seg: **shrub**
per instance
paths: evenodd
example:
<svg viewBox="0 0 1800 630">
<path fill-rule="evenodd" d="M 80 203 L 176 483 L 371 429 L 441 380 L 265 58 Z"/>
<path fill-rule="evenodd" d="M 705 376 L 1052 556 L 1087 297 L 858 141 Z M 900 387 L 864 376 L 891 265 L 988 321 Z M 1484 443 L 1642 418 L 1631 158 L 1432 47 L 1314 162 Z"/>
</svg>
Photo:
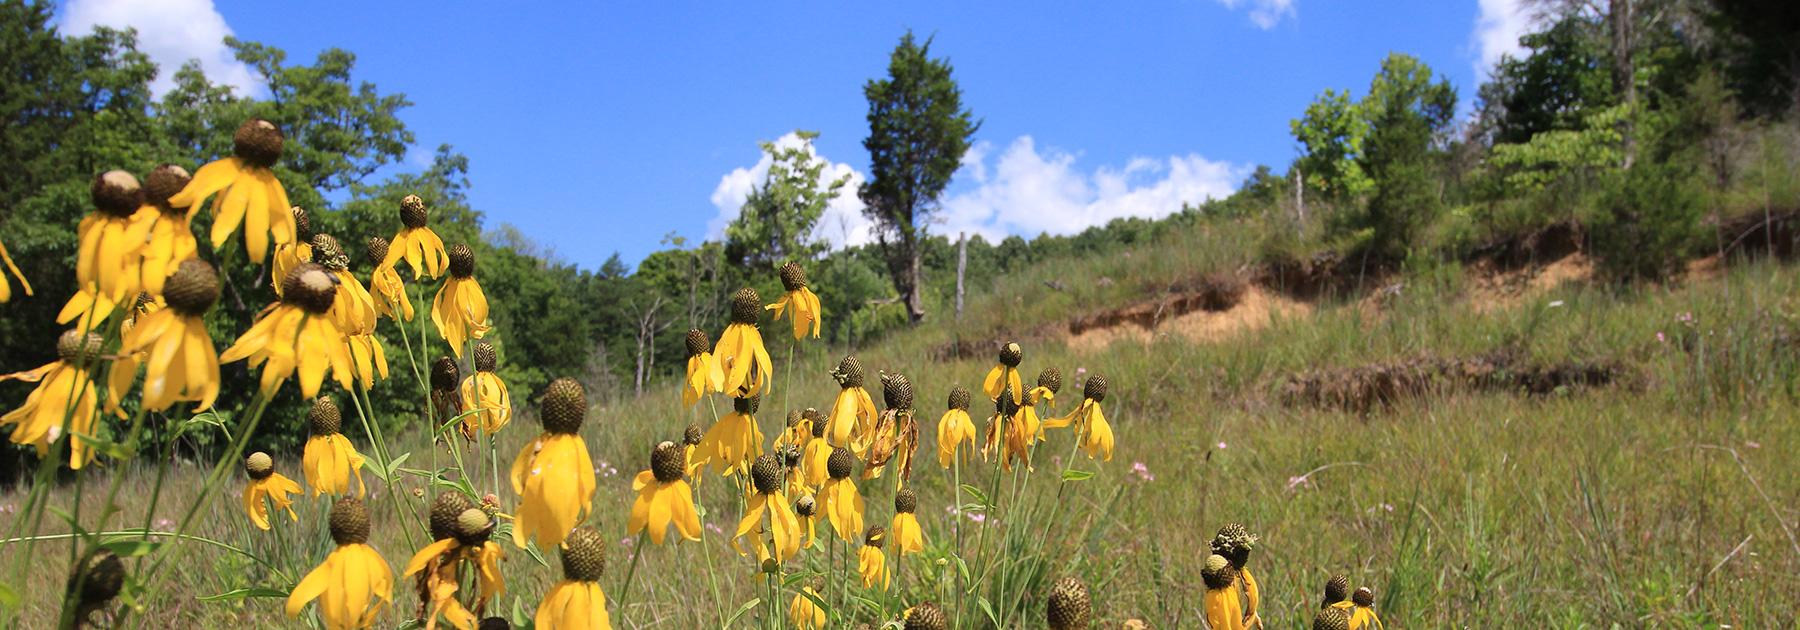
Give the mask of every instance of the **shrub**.
<svg viewBox="0 0 1800 630">
<path fill-rule="evenodd" d="M 1703 235 L 1701 221 L 1704 211 L 1704 189 L 1693 166 L 1678 160 L 1656 163 L 1642 163 L 1627 172 L 1610 177 L 1600 197 L 1598 212 L 1591 226 L 1591 240 L 1601 271 L 1617 279 L 1666 279 L 1681 270 Z"/>
</svg>

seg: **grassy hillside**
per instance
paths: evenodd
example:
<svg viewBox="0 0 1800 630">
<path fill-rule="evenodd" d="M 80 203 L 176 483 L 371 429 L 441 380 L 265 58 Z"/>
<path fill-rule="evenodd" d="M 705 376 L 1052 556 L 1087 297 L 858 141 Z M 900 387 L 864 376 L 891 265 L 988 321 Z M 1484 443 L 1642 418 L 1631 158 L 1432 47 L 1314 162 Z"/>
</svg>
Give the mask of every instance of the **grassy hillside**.
<svg viewBox="0 0 1800 630">
<path fill-rule="evenodd" d="M 1047 584 L 1065 574 L 1087 580 L 1103 628 L 1138 619 L 1158 628 L 1198 626 L 1202 551 L 1218 525 L 1239 520 L 1264 537 L 1254 561 L 1269 627 L 1307 627 L 1325 579 L 1338 572 L 1377 593 L 1378 609 L 1394 627 L 1717 625 L 1767 627 L 1793 621 L 1800 550 L 1794 539 L 1800 480 L 1784 460 L 1800 446 L 1795 424 L 1800 274 L 1780 262 L 1747 257 L 1712 262 L 1680 282 L 1622 288 L 1588 282 L 1579 251 L 1502 269 L 1489 259 L 1382 277 L 1337 294 L 1293 291 L 1254 265 L 1255 224 L 1213 221 L 1138 248 L 1055 262 L 987 281 L 998 289 L 975 295 L 961 323 L 944 318 L 856 352 L 868 369 L 905 373 L 919 390 L 922 445 L 914 476 L 928 551 L 908 558 L 891 600 L 858 588 L 824 593 L 868 622 L 892 618 L 905 605 L 931 598 L 978 617 L 976 601 L 954 595 L 958 520 L 966 558 L 984 526 L 1005 560 L 982 595 L 1018 601 L 1014 619 L 1041 620 Z M 622 627 L 708 627 L 765 592 L 751 580 L 756 564 L 725 546 L 739 513 L 730 482 L 706 473 L 699 492 L 708 525 L 704 543 L 646 548 L 634 572 L 624 524 L 651 445 L 714 418 L 708 402 L 687 410 L 666 386 L 632 402 L 593 410 L 583 431 L 601 474 L 592 525 L 621 539 L 609 556 L 606 592 L 618 599 L 628 570 L 634 581 L 613 621 Z M 1074 458 L 1069 431 L 1053 429 L 1037 453 L 1037 471 L 994 478 L 990 463 L 961 469 L 962 483 L 998 492 L 999 510 L 983 524 L 954 515 L 953 474 L 937 467 L 933 436 L 951 386 L 977 388 L 999 339 L 1022 340 L 1027 381 L 1044 366 L 1109 379 L 1106 408 L 1119 442 L 1112 462 Z M 208 603 L 194 599 L 244 588 L 285 589 L 330 548 L 322 523 L 327 500 L 300 500 L 298 528 L 284 520 L 273 534 L 250 529 L 232 495 L 213 500 L 194 534 L 219 543 L 193 546 L 158 579 L 168 584 L 138 619 L 207 624 L 279 622 L 280 600 L 251 598 Z M 758 419 L 771 440 L 789 409 L 829 406 L 838 387 L 826 374 L 842 355 L 809 342 L 791 351 L 782 327 L 764 322 L 777 372 Z M 40 542 L 24 590 L 24 627 L 41 627 L 54 613 L 68 558 L 67 542 Z M 559 572 L 508 546 L 508 589 L 496 612 L 531 611 Z M 423 541 L 407 541 L 386 488 L 371 476 L 376 546 L 397 569 Z M 204 472 L 184 463 L 172 471 L 150 529 L 170 530 Z M 124 515 L 142 515 L 155 474 L 143 463 L 126 466 Z M 891 517 L 892 470 L 879 480 L 861 482 L 871 524 Z M 449 451 L 428 451 L 418 430 L 395 439 L 417 467 L 449 465 Z M 834 575 L 828 525 L 820 523 L 821 546 L 787 568 Z M 528 414 L 500 437 L 502 467 L 537 428 Z M 470 463 L 470 478 L 481 492 L 495 491 L 488 463 Z M 1062 414 L 1081 398 L 1072 382 L 1054 406 Z M 395 596 L 407 616 L 418 601 L 402 581 Z M 1058 483 L 1070 464 L 1094 477 Z M 0 496 L 0 506 L 17 506 L 23 497 L 16 488 Z M 9 544 L 0 562 L 11 570 L 21 547 Z M 51 505 L 69 505 L 67 486 L 58 488 Z M 759 605 L 737 622 L 747 625 L 769 607 Z M 404 490 L 432 490 L 409 477 Z M 298 462 L 277 461 L 297 479 Z M 783 615 L 793 589 L 776 599 Z M 67 530 L 51 517 L 45 531 Z"/>
</svg>

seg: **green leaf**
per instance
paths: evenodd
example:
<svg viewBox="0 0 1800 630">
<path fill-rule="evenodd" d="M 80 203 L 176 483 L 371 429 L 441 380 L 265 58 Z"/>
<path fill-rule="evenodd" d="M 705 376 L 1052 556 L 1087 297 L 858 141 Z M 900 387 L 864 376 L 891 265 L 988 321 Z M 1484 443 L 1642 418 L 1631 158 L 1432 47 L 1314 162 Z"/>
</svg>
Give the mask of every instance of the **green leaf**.
<svg viewBox="0 0 1800 630">
<path fill-rule="evenodd" d="M 980 503 L 984 505 L 992 505 L 992 502 L 984 492 L 974 486 L 967 484 L 962 484 L 963 491 L 970 494 Z"/>
<path fill-rule="evenodd" d="M 121 558 L 128 558 L 149 555 L 162 546 L 160 542 L 137 540 L 117 540 L 100 545 Z"/>
<path fill-rule="evenodd" d="M 98 453 L 115 460 L 127 460 L 132 458 L 136 453 L 113 441 L 77 432 L 73 435 L 79 440 Z"/>
<path fill-rule="evenodd" d="M 197 600 L 206 602 L 231 601 L 252 598 L 285 598 L 290 594 L 286 591 L 260 587 L 253 588 L 241 588 L 214 595 L 196 597 Z"/>
<path fill-rule="evenodd" d="M 1074 469 L 1065 470 L 1060 476 L 1063 482 L 1078 481 L 1084 481 L 1094 477 L 1095 473 L 1091 471 L 1078 470 Z"/>
<path fill-rule="evenodd" d="M 762 599 L 756 598 L 747 602 L 738 608 L 727 620 L 723 627 L 731 627 L 735 625 L 736 620 L 760 604 Z"/>
<path fill-rule="evenodd" d="M 547 569 L 552 568 L 534 542 L 531 542 L 526 545 L 525 550 L 528 555 L 541 566 Z"/>
<path fill-rule="evenodd" d="M 410 451 L 401 454 L 393 459 L 387 466 L 383 473 L 383 478 L 390 478 L 408 458 L 409 459 L 412 453 Z"/>
<path fill-rule="evenodd" d="M 997 627 L 1000 625 L 998 618 L 989 601 L 984 597 L 978 597 L 978 606 L 987 616 L 990 621 Z"/>
<path fill-rule="evenodd" d="M 0 606 L 9 609 L 16 609 L 19 605 L 20 601 L 20 597 L 12 587 L 6 584 L 0 582 Z"/>
<path fill-rule="evenodd" d="M 962 505 L 960 511 L 965 513 L 978 512 L 986 512 L 986 506 L 978 503 L 970 503 Z"/>
</svg>

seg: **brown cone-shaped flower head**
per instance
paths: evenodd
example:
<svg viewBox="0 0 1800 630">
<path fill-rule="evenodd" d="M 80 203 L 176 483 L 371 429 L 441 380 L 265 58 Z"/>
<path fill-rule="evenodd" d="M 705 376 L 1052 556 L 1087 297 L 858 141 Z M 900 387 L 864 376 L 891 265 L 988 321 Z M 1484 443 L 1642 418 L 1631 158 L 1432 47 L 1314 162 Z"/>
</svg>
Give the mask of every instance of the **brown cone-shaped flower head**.
<svg viewBox="0 0 1800 630">
<path fill-rule="evenodd" d="M 552 382 L 547 388 L 540 406 L 540 419 L 546 431 L 555 434 L 577 434 L 583 424 L 587 407 L 584 388 L 574 379 L 564 377 Z"/>
<path fill-rule="evenodd" d="M 335 271 L 347 271 L 350 260 L 347 254 L 345 254 L 337 240 L 332 235 L 324 233 L 317 233 L 310 239 L 313 250 L 312 255 L 312 261 Z"/>
<path fill-rule="evenodd" d="M 423 199 L 416 195 L 407 195 L 400 201 L 400 217 L 406 228 L 417 229 L 426 227 L 428 216 L 426 207 Z"/>
<path fill-rule="evenodd" d="M 290 211 L 295 223 L 297 241 L 311 244 L 314 234 L 309 212 L 299 206 L 291 206 Z"/>
<path fill-rule="evenodd" d="M 329 517 L 329 527 L 332 538 L 338 545 L 363 544 L 367 542 L 370 534 L 370 521 L 363 500 L 347 496 L 333 503 Z"/>
<path fill-rule="evenodd" d="M 77 365 L 91 365 L 99 358 L 105 339 L 97 333 L 89 332 L 84 332 L 78 329 L 71 329 L 61 334 L 58 339 L 57 346 L 57 355 L 62 362 Z"/>
<path fill-rule="evenodd" d="M 329 311 L 335 297 L 337 281 L 323 266 L 310 262 L 302 262 L 291 269 L 283 282 L 283 301 L 297 305 L 314 315 L 324 315 Z"/>
<path fill-rule="evenodd" d="M 949 394 L 947 404 L 949 409 L 968 411 L 971 403 L 971 395 L 970 391 L 961 385 L 956 385 Z"/>
<path fill-rule="evenodd" d="M 733 399 L 733 403 L 734 411 L 740 414 L 747 415 L 754 415 L 759 411 L 760 405 L 760 396 L 754 395 L 746 397 Z"/>
<path fill-rule="evenodd" d="M 663 483 L 671 483 L 682 480 L 685 474 L 685 454 L 683 449 L 672 441 L 665 441 L 658 444 L 652 451 L 650 461 L 651 470 L 656 480 Z"/>
<path fill-rule="evenodd" d="M 853 469 L 854 457 L 848 449 L 841 447 L 835 447 L 828 458 L 827 463 L 827 470 L 831 479 L 845 479 L 849 477 Z"/>
<path fill-rule="evenodd" d="M 1083 391 L 1084 398 L 1099 402 L 1103 402 L 1107 394 L 1107 381 L 1104 376 L 1095 375 L 1090 377 L 1084 382 Z"/>
<path fill-rule="evenodd" d="M 840 361 L 839 366 L 829 374 L 839 383 L 841 388 L 853 388 L 862 387 L 865 382 L 865 372 L 859 360 L 853 355 L 849 355 Z"/>
<path fill-rule="evenodd" d="M 430 511 L 429 526 L 434 540 L 446 539 L 455 536 L 459 519 L 463 512 L 476 507 L 475 503 L 462 493 L 454 490 L 444 490 L 434 499 Z"/>
<path fill-rule="evenodd" d="M 908 411 L 912 409 L 914 404 L 914 393 L 910 381 L 902 374 L 881 372 L 880 377 L 883 387 L 884 402 L 888 409 Z"/>
<path fill-rule="evenodd" d="M 886 528 L 879 525 L 872 525 L 867 528 L 865 535 L 865 545 L 873 548 L 880 549 L 884 547 L 886 539 Z"/>
<path fill-rule="evenodd" d="M 1216 554 L 1211 554 L 1206 559 L 1201 574 L 1204 583 L 1208 589 L 1220 589 L 1230 587 L 1236 579 L 1236 572 L 1225 557 Z"/>
<path fill-rule="evenodd" d="M 460 369 L 455 360 L 448 356 L 441 356 L 433 362 L 430 374 L 430 382 L 433 390 L 441 392 L 455 391 L 460 380 Z"/>
<path fill-rule="evenodd" d="M 341 433 L 341 411 L 329 395 L 321 395 L 314 400 L 308 414 L 308 422 L 311 435 L 318 436 L 326 436 Z"/>
<path fill-rule="evenodd" d="M 825 420 L 821 412 L 814 408 L 806 408 L 802 413 L 802 417 L 810 422 L 812 438 L 823 438 L 826 426 Z"/>
<path fill-rule="evenodd" d="M 1351 598 L 1354 605 L 1362 607 L 1369 607 L 1374 605 L 1374 595 L 1371 589 L 1367 587 L 1358 587 L 1353 593 Z"/>
<path fill-rule="evenodd" d="M 1240 523 L 1229 523 L 1220 528 L 1210 545 L 1212 552 L 1223 556 L 1231 563 L 1234 568 L 1242 569 L 1246 564 L 1258 541 L 1258 537 L 1252 534 Z"/>
<path fill-rule="evenodd" d="M 472 278 L 475 270 L 475 256 L 473 251 L 467 244 L 459 243 L 450 247 L 448 251 L 449 267 L 450 274 L 456 278 L 463 279 Z"/>
<path fill-rule="evenodd" d="M 1327 607 L 1320 610 L 1316 615 L 1312 625 L 1313 630 L 1348 630 L 1350 625 L 1350 615 L 1342 609 L 1331 607 Z"/>
<path fill-rule="evenodd" d="M 1063 577 L 1052 585 L 1047 600 L 1047 625 L 1053 630 L 1084 630 L 1088 628 L 1091 612 L 1091 599 L 1086 585 L 1075 577 Z"/>
<path fill-rule="evenodd" d="M 704 431 L 699 425 L 691 424 L 684 430 L 683 439 L 683 443 L 688 446 L 696 446 L 700 444 L 704 437 Z"/>
<path fill-rule="evenodd" d="M 477 372 L 494 372 L 497 367 L 497 351 L 488 341 L 477 341 L 474 347 L 473 354 L 473 363 Z"/>
<path fill-rule="evenodd" d="M 389 250 L 390 246 L 389 242 L 384 238 L 380 237 L 369 237 L 366 242 L 366 248 L 365 253 L 368 263 L 372 266 L 377 266 L 384 262 Z"/>
<path fill-rule="evenodd" d="M 86 558 L 85 570 L 81 572 L 81 582 L 78 592 L 78 602 L 83 608 L 92 609 L 102 606 L 118 595 L 122 588 L 126 572 L 121 559 L 111 551 L 103 549 Z"/>
<path fill-rule="evenodd" d="M 1022 347 L 1016 342 L 1009 341 L 1004 344 L 999 352 L 998 359 L 1001 364 L 1010 368 L 1017 368 L 1022 361 L 1023 356 Z"/>
<path fill-rule="evenodd" d="M 746 287 L 739 290 L 734 294 L 731 304 L 731 319 L 732 323 L 753 325 L 757 323 L 762 309 L 762 303 L 758 294 L 754 289 Z"/>
<path fill-rule="evenodd" d="M 794 468 L 799 466 L 802 456 L 802 452 L 800 448 L 794 445 L 790 444 L 784 446 L 780 452 L 780 457 L 785 468 Z"/>
<path fill-rule="evenodd" d="M 946 630 L 948 626 L 948 619 L 944 612 L 937 604 L 930 602 L 925 602 L 914 606 L 906 616 L 904 628 L 908 630 Z"/>
<path fill-rule="evenodd" d="M 802 495 L 795 503 L 794 507 L 797 514 L 802 517 L 809 518 L 816 514 L 816 501 L 812 495 Z"/>
<path fill-rule="evenodd" d="M 1021 406 L 1020 402 L 1014 400 L 1013 395 L 1012 387 L 1009 385 L 1004 387 L 1002 393 L 996 401 L 996 412 L 1005 417 L 1011 417 L 1017 413 Z"/>
<path fill-rule="evenodd" d="M 272 459 L 266 452 L 257 451 L 246 457 L 244 467 L 247 475 L 252 479 L 259 480 L 267 478 L 273 473 Z"/>
<path fill-rule="evenodd" d="M 143 191 L 137 178 L 129 172 L 122 170 L 111 170 L 96 176 L 91 185 L 92 203 L 97 211 L 118 218 L 130 217 L 143 203 Z"/>
<path fill-rule="evenodd" d="M 593 528 L 584 526 L 573 530 L 561 545 L 561 556 L 565 579 L 581 582 L 598 582 L 603 575 L 605 567 L 605 537 Z"/>
<path fill-rule="evenodd" d="M 766 453 L 756 458 L 751 469 L 751 475 L 754 486 L 757 492 L 763 494 L 774 494 L 780 490 L 780 485 L 782 468 L 781 464 L 774 455 Z"/>
<path fill-rule="evenodd" d="M 711 351 L 711 342 L 705 331 L 698 329 L 690 329 L 687 334 L 685 339 L 687 352 L 689 357 L 694 357 Z"/>
<path fill-rule="evenodd" d="M 916 493 L 910 488 L 903 488 L 896 493 L 894 500 L 894 508 L 897 513 L 907 514 L 908 513 L 916 513 L 917 501 Z"/>
<path fill-rule="evenodd" d="M 234 155 L 252 166 L 264 168 L 272 167 L 279 158 L 283 150 L 284 136 L 275 124 L 259 118 L 252 118 L 245 121 L 234 134 Z"/>
<path fill-rule="evenodd" d="M 1329 579 L 1324 588 L 1322 606 L 1326 606 L 1344 601 L 1349 597 L 1350 589 L 1350 583 L 1347 577 L 1342 575 L 1334 575 Z"/>
<path fill-rule="evenodd" d="M 156 206 L 166 214 L 175 209 L 168 204 L 168 199 L 184 188 L 191 180 L 191 175 L 185 168 L 172 164 L 161 164 L 145 176 L 142 186 L 145 202 Z"/>
<path fill-rule="evenodd" d="M 1041 371 L 1037 378 L 1037 386 L 1046 388 L 1052 393 L 1059 393 L 1063 382 L 1062 374 L 1058 368 L 1053 367 L 1047 367 Z"/>
<path fill-rule="evenodd" d="M 798 264 L 794 262 L 787 262 L 779 269 L 779 276 L 785 290 L 791 292 L 807 287 L 807 278 L 805 270 Z"/>
<path fill-rule="evenodd" d="M 500 617 L 489 617 L 480 621 L 476 630 L 513 630 L 511 623 L 505 619 Z"/>
<path fill-rule="evenodd" d="M 479 546 L 487 541 L 493 530 L 493 522 L 487 513 L 478 508 L 470 508 L 465 510 L 458 515 L 455 527 L 455 536 L 459 543 L 466 546 Z"/>
<path fill-rule="evenodd" d="M 197 317 L 205 314 L 216 302 L 220 292 L 219 276 L 211 265 L 199 259 L 189 259 L 181 262 L 175 271 L 165 283 L 164 296 L 169 307 L 184 316 Z"/>
</svg>

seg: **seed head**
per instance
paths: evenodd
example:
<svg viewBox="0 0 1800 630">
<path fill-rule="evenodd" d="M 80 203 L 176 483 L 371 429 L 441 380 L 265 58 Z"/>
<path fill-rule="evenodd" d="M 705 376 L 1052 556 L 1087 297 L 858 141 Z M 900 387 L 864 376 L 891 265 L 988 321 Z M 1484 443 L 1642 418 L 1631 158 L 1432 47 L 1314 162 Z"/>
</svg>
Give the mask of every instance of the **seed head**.
<svg viewBox="0 0 1800 630">
<path fill-rule="evenodd" d="M 450 247 L 448 253 L 450 274 L 454 277 L 460 279 L 467 279 L 473 276 L 475 269 L 475 256 L 473 251 L 467 244 L 459 243 Z"/>
<path fill-rule="evenodd" d="M 295 222 L 296 234 L 297 242 L 310 244 L 314 235 L 313 229 L 310 220 L 310 214 L 303 208 L 299 206 L 290 206 L 290 212 Z"/>
<path fill-rule="evenodd" d="M 161 164 L 144 177 L 142 185 L 145 202 L 159 207 L 166 215 L 175 209 L 168 204 L 168 199 L 184 188 L 191 180 L 191 176 L 187 170 L 174 164 Z"/>
<path fill-rule="evenodd" d="M 881 549 L 885 545 L 886 529 L 879 525 L 869 526 L 865 534 L 865 546 Z"/>
<path fill-rule="evenodd" d="M 802 517 L 809 518 L 815 515 L 816 511 L 816 501 L 812 495 L 802 495 L 796 502 L 794 507 L 797 514 Z"/>
<path fill-rule="evenodd" d="M 430 379 L 432 390 L 440 392 L 455 391 L 460 380 L 460 369 L 455 360 L 448 356 L 441 356 L 432 363 Z"/>
<path fill-rule="evenodd" d="M 1211 554 L 1206 559 L 1201 574 L 1204 583 L 1208 589 L 1221 589 L 1230 587 L 1236 580 L 1236 572 L 1227 559 L 1217 554 Z"/>
<path fill-rule="evenodd" d="M 434 499 L 430 511 L 429 525 L 434 541 L 454 537 L 457 532 L 459 519 L 463 512 L 476 507 L 473 501 L 460 492 L 453 490 L 444 490 Z"/>
<path fill-rule="evenodd" d="M 704 436 L 704 432 L 702 428 L 696 424 L 690 424 L 685 430 L 683 436 L 683 443 L 688 446 L 696 446 L 700 444 Z"/>
<path fill-rule="evenodd" d="M 910 411 L 914 404 L 914 393 L 910 381 L 902 374 L 881 372 L 880 377 L 883 387 L 884 402 L 888 409 Z"/>
<path fill-rule="evenodd" d="M 400 201 L 400 217 L 404 226 L 410 229 L 419 229 L 427 226 L 427 210 L 423 199 L 416 195 L 409 194 Z"/>
<path fill-rule="evenodd" d="M 344 253 L 337 240 L 332 235 L 324 233 L 313 234 L 311 240 L 312 250 L 312 261 L 334 271 L 347 271 L 350 260 L 348 255 Z"/>
<path fill-rule="evenodd" d="M 332 538 L 339 545 L 362 544 L 367 542 L 370 532 L 370 522 L 365 505 L 360 499 L 348 496 L 340 499 L 333 504 L 329 517 L 329 527 Z"/>
<path fill-rule="evenodd" d="M 111 170 L 96 176 L 91 185 L 91 195 L 95 210 L 116 218 L 125 218 L 131 216 L 143 203 L 144 197 L 139 181 L 130 172 L 122 170 Z"/>
<path fill-rule="evenodd" d="M 906 614 L 904 630 L 946 630 L 948 626 L 947 616 L 937 604 L 930 602 L 924 602 L 915 606 Z"/>
<path fill-rule="evenodd" d="M 1089 624 L 1091 602 L 1089 592 L 1085 584 L 1075 577 L 1063 577 L 1053 584 L 1047 599 L 1047 625 L 1053 630 L 1085 630 Z"/>
<path fill-rule="evenodd" d="M 852 472 L 854 461 L 854 457 L 848 449 L 841 447 L 835 447 L 827 461 L 827 470 L 830 478 L 839 480 L 848 478 Z"/>
<path fill-rule="evenodd" d="M 896 493 L 894 500 L 894 508 L 897 513 L 905 514 L 916 513 L 917 501 L 916 493 L 910 488 L 903 488 Z"/>
<path fill-rule="evenodd" d="M 686 336 L 686 346 L 689 358 L 694 357 L 711 351 L 711 342 L 705 331 L 696 328 L 689 331 Z"/>
<path fill-rule="evenodd" d="M 267 479 L 273 472 L 272 459 L 267 453 L 259 451 L 253 453 L 246 458 L 244 466 L 246 473 L 251 479 L 258 480 Z"/>
<path fill-rule="evenodd" d="M 308 422 L 311 435 L 316 436 L 326 436 L 336 434 L 341 431 L 341 411 L 329 395 L 322 395 L 314 400 L 308 414 Z"/>
<path fill-rule="evenodd" d="M 773 454 L 764 454 L 756 458 L 751 469 L 751 475 L 754 486 L 757 492 L 763 494 L 772 494 L 780 490 L 781 472 L 781 464 Z"/>
<path fill-rule="evenodd" d="M 656 480 L 662 483 L 671 483 L 682 480 L 685 475 L 685 453 L 682 447 L 670 441 L 663 441 L 653 448 L 650 459 L 650 466 Z"/>
<path fill-rule="evenodd" d="M 1350 623 L 1350 618 L 1348 613 L 1342 609 L 1331 607 L 1327 607 L 1320 610 L 1316 615 L 1312 625 L 1312 630 L 1348 630 Z"/>
<path fill-rule="evenodd" d="M 1046 388 L 1053 394 L 1059 392 L 1063 381 L 1062 374 L 1058 368 L 1053 366 L 1044 368 L 1037 377 L 1037 386 Z"/>
<path fill-rule="evenodd" d="M 477 372 L 494 372 L 497 366 L 497 351 L 488 341 L 477 341 L 473 350 L 473 363 Z"/>
<path fill-rule="evenodd" d="M 753 395 L 746 397 L 733 399 L 733 407 L 735 412 L 742 415 L 754 415 L 759 411 L 760 405 L 760 396 Z"/>
<path fill-rule="evenodd" d="M 584 388 L 576 380 L 564 377 L 552 382 L 547 388 L 540 406 L 540 419 L 547 432 L 557 434 L 577 434 L 583 424 L 587 407 Z"/>
<path fill-rule="evenodd" d="M 458 515 L 455 527 L 455 536 L 459 543 L 466 546 L 479 546 L 487 541 L 493 530 L 493 522 L 486 512 L 478 508 L 470 508 L 464 510 Z"/>
<path fill-rule="evenodd" d="M 1001 394 L 996 400 L 996 412 L 1004 417 L 1010 418 L 1018 412 L 1021 406 L 1020 402 L 1014 400 L 1012 387 L 1008 384 L 1003 390 Z"/>
<path fill-rule="evenodd" d="M 335 297 L 338 282 L 323 266 L 310 262 L 302 262 L 291 269 L 284 280 L 283 291 L 283 301 L 297 305 L 313 315 L 324 315 L 329 311 Z"/>
<path fill-rule="evenodd" d="M 1083 392 L 1084 397 L 1095 402 L 1103 402 L 1107 394 L 1107 381 L 1104 376 L 1094 375 L 1084 381 Z"/>
<path fill-rule="evenodd" d="M 252 118 L 245 121 L 234 134 L 234 155 L 250 165 L 266 169 L 272 167 L 279 158 L 283 150 L 284 137 L 280 130 L 271 122 L 257 118 Z"/>
<path fill-rule="evenodd" d="M 802 455 L 800 448 L 794 445 L 790 444 L 783 447 L 780 453 L 783 465 L 787 468 L 794 468 L 799 465 Z"/>
<path fill-rule="evenodd" d="M 731 311 L 731 323 L 755 325 L 758 321 L 762 307 L 762 303 L 758 294 L 754 289 L 746 287 L 737 291 L 732 298 Z"/>
<path fill-rule="evenodd" d="M 842 359 L 838 367 L 831 372 L 831 376 L 845 389 L 863 387 L 865 380 L 865 374 L 859 360 L 852 354 Z"/>
<path fill-rule="evenodd" d="M 1374 596 L 1370 587 L 1359 587 L 1352 593 L 1352 601 L 1355 606 L 1364 607 L 1371 607 L 1374 603 Z"/>
<path fill-rule="evenodd" d="M 814 408 L 809 407 L 802 411 L 802 417 L 810 422 L 812 438 L 823 438 L 825 430 L 825 420 L 821 412 Z"/>
<path fill-rule="evenodd" d="M 1348 600 L 1350 590 L 1350 583 L 1347 577 L 1340 575 L 1334 575 L 1329 579 L 1324 588 L 1322 607 Z"/>
<path fill-rule="evenodd" d="M 961 410 L 966 411 L 970 408 L 971 396 L 970 391 L 961 385 L 957 385 L 951 391 L 948 397 L 948 408 L 952 410 Z"/>
<path fill-rule="evenodd" d="M 566 579 L 581 582 L 598 582 L 603 575 L 605 567 L 605 537 L 593 528 L 584 526 L 576 529 L 570 533 L 561 546 L 562 565 Z"/>
<path fill-rule="evenodd" d="M 511 623 L 505 619 L 500 617 L 489 617 L 481 620 L 476 630 L 513 630 Z"/>
<path fill-rule="evenodd" d="M 366 249 L 365 254 L 368 261 L 371 266 L 377 266 L 384 262 L 389 251 L 390 245 L 386 239 L 377 236 L 368 238 L 366 244 Z"/>
<path fill-rule="evenodd" d="M 101 607 L 118 595 L 122 588 L 125 576 L 125 569 L 121 560 L 111 551 L 103 549 L 86 558 L 84 571 L 78 571 L 82 576 L 78 594 L 78 602 L 83 609 L 92 610 Z"/>
<path fill-rule="evenodd" d="M 1211 552 L 1224 556 L 1236 568 L 1241 570 L 1246 564 L 1259 539 L 1248 531 L 1241 523 L 1229 523 L 1220 528 L 1210 544 Z"/>
<path fill-rule="evenodd" d="M 779 275 L 784 288 L 788 292 L 796 291 L 807 286 L 807 277 L 803 268 L 795 262 L 787 262 L 779 269 Z"/>
<path fill-rule="evenodd" d="M 58 357 L 64 363 L 74 365 L 92 365 L 99 359 L 104 343 L 104 338 L 96 332 L 83 332 L 78 329 L 71 329 L 61 334 L 58 339 L 57 346 Z"/>
<path fill-rule="evenodd" d="M 1003 345 L 999 352 L 998 359 L 1001 364 L 1009 368 L 1017 368 L 1022 361 L 1023 356 L 1022 347 L 1016 342 L 1010 341 Z"/>
<path fill-rule="evenodd" d="M 198 258 L 183 260 L 165 283 L 164 295 L 169 307 L 185 317 L 198 317 L 203 315 L 216 303 L 220 290 L 218 275 L 211 265 Z"/>
</svg>

